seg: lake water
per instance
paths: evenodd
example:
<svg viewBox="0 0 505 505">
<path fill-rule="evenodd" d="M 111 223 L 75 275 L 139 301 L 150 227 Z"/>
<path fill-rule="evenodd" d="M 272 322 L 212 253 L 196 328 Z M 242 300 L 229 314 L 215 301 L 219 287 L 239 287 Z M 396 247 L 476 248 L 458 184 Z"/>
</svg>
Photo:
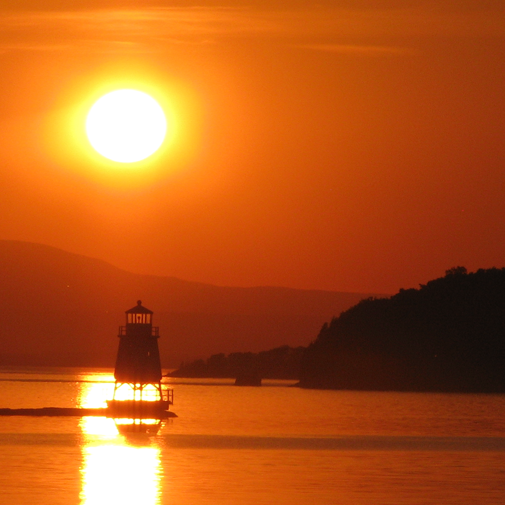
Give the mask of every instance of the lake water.
<svg viewBox="0 0 505 505">
<path fill-rule="evenodd" d="M 105 418 L 58 418 L 0 417 L 0 504 L 74 505 L 133 505 L 239 505 L 456 504 L 505 504 L 505 396 L 489 395 L 423 394 L 301 390 L 284 381 L 265 381 L 262 388 L 232 386 L 232 380 L 173 380 L 177 418 L 168 421 L 156 437 L 127 438 L 118 434 L 113 421 Z M 20 408 L 53 407 L 101 407 L 113 393 L 111 370 L 71 369 L 0 369 L 0 407 Z"/>
</svg>

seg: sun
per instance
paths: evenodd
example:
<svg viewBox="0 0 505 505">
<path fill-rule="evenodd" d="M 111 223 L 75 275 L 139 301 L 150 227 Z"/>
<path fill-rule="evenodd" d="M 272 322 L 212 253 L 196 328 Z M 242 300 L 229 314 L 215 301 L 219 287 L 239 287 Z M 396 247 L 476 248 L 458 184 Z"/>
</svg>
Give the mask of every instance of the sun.
<svg viewBox="0 0 505 505">
<path fill-rule="evenodd" d="M 121 163 L 134 163 L 146 159 L 157 151 L 164 142 L 167 131 L 167 121 L 163 110 L 156 100 L 149 95 L 141 91 L 133 89 L 120 89 L 108 93 L 97 100 L 90 109 L 86 119 L 86 133 L 92 147 L 101 155 L 110 160 Z"/>
</svg>

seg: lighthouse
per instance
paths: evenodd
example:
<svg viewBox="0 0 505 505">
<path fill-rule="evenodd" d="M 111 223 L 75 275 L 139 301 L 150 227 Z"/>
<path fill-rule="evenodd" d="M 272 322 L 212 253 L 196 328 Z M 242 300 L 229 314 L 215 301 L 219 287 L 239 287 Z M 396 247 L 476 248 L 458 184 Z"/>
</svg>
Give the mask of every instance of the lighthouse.
<svg viewBox="0 0 505 505">
<path fill-rule="evenodd" d="M 126 324 L 119 327 L 119 344 L 114 374 L 115 382 L 113 399 L 108 401 L 109 417 L 137 420 L 152 419 L 160 420 L 170 416 L 168 412 L 169 407 L 173 402 L 173 390 L 164 388 L 161 382 L 162 376 L 160 357 L 158 345 L 159 333 L 159 328 L 152 326 L 153 312 L 142 305 L 140 299 L 136 306 L 126 311 Z"/>
</svg>

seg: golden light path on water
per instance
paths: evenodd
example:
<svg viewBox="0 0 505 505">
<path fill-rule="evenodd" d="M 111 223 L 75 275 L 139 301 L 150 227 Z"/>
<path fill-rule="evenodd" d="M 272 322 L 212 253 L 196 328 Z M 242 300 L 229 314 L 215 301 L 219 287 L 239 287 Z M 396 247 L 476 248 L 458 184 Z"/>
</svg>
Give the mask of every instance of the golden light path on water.
<svg viewBox="0 0 505 505">
<path fill-rule="evenodd" d="M 118 433 L 114 420 L 104 417 L 83 417 L 80 424 L 83 436 L 81 476 L 82 485 L 81 492 L 81 505 L 109 505 L 114 502 L 122 505 L 159 505 L 161 498 L 161 473 L 160 448 L 150 445 L 147 438 L 135 441 L 136 445 Z M 78 407 L 105 407 L 107 399 L 112 397 L 114 377 L 110 374 L 104 374 L 97 377 L 97 375 L 82 376 L 82 381 L 78 400 Z"/>
</svg>

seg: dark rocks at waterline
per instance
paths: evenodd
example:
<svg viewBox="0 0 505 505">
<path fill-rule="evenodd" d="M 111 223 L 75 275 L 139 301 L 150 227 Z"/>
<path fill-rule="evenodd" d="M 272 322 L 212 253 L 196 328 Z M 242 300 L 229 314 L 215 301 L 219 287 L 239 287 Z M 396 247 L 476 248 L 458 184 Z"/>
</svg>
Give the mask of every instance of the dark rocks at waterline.
<svg viewBox="0 0 505 505">
<path fill-rule="evenodd" d="M 107 408 L 71 408 L 49 407 L 44 407 L 42 408 L 21 408 L 17 409 L 5 408 L 0 408 L 0 416 L 19 416 L 42 417 L 113 417 L 117 418 L 125 416 L 113 412 Z M 168 411 L 161 411 L 156 414 L 161 418 L 172 418 L 177 416 L 174 412 Z"/>
<path fill-rule="evenodd" d="M 240 375 L 236 377 L 235 382 L 235 386 L 251 386 L 258 387 L 262 385 L 262 380 L 260 376 L 256 373 L 245 373 Z"/>
</svg>

